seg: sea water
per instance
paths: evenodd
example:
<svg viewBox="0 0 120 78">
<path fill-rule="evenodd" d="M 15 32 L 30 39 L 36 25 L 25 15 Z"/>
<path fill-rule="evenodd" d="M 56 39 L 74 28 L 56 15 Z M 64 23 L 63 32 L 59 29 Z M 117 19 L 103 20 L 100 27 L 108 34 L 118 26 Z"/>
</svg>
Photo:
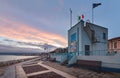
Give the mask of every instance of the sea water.
<svg viewBox="0 0 120 78">
<path fill-rule="evenodd" d="M 12 60 L 24 59 L 29 58 L 33 58 L 38 56 L 28 56 L 16 55 L 0 55 L 0 62 L 2 62 Z"/>
</svg>

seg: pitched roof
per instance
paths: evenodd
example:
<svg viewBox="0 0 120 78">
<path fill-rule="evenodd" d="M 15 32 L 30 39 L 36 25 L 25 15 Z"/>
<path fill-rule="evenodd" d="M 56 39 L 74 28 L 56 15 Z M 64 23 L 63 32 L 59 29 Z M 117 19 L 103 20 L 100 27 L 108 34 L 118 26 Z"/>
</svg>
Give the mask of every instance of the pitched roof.
<svg viewBox="0 0 120 78">
<path fill-rule="evenodd" d="M 120 39 L 120 35 L 119 37 L 115 37 L 108 40 L 109 41 L 113 40 Z"/>
</svg>

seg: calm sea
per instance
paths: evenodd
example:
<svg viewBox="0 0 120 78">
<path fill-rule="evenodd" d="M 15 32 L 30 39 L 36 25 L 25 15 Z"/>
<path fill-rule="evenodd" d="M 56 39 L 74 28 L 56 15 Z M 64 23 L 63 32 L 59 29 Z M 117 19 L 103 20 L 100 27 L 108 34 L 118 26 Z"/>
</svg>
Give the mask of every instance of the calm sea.
<svg viewBox="0 0 120 78">
<path fill-rule="evenodd" d="M 0 55 L 0 62 L 5 61 L 13 60 L 22 59 L 29 58 L 38 57 L 36 56 L 22 56 L 18 55 L 20 56 L 14 55 Z"/>
</svg>

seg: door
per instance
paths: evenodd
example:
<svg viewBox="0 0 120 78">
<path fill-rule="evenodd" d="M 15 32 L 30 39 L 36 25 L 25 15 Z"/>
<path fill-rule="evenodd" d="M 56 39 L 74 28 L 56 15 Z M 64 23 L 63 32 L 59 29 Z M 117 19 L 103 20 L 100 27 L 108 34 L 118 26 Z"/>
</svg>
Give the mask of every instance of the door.
<svg viewBox="0 0 120 78">
<path fill-rule="evenodd" d="M 90 46 L 89 45 L 85 45 L 85 55 L 90 55 Z"/>
</svg>

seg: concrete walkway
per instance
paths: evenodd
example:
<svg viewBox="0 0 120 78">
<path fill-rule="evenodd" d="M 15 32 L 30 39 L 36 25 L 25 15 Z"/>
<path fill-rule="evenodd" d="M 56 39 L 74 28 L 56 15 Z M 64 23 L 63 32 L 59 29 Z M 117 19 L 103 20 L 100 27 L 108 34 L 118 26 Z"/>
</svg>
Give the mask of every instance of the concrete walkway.
<svg viewBox="0 0 120 78">
<path fill-rule="evenodd" d="M 41 63 L 43 62 L 39 62 L 38 64 L 50 70 L 51 71 L 52 71 L 66 78 L 77 78 L 73 76 L 64 72 L 51 67 L 43 64 Z"/>
<path fill-rule="evenodd" d="M 16 78 L 16 72 L 15 65 L 8 67 L 5 72 L 3 76 L 0 77 L 1 78 Z"/>
<path fill-rule="evenodd" d="M 27 75 L 25 73 L 24 72 L 24 71 L 21 66 L 22 65 L 26 63 L 30 63 L 35 61 L 33 60 L 36 60 L 40 58 L 35 58 L 37 59 L 34 59 L 20 63 L 10 66 L 6 69 L 4 75 L 0 76 L 0 78 L 27 78 L 27 76 L 24 76 Z M 23 74 L 23 72 L 25 75 L 22 75 L 20 74 Z M 19 74 L 17 73 L 18 71 L 19 73 Z"/>
<path fill-rule="evenodd" d="M 46 65 L 42 64 L 42 60 L 41 62 L 38 62 L 37 65 L 39 65 L 48 69 L 48 70 L 41 71 L 37 72 L 29 73 L 30 74 L 25 74 L 25 73 L 21 65 L 17 66 L 16 67 L 16 71 L 17 75 L 16 78 L 27 78 L 27 77 L 36 75 L 50 72 L 54 72 L 66 78 L 77 78 L 73 76 L 64 72 L 51 67 Z M 34 66 L 36 64 L 28 65 L 23 65 L 23 67 L 32 66 L 32 65 Z"/>
<path fill-rule="evenodd" d="M 7 69 L 4 75 L 0 77 L 1 78 L 28 78 L 29 76 L 33 76 L 42 74 L 46 73 L 44 74 L 51 72 L 55 72 L 55 73 L 60 75 L 66 78 L 77 78 L 73 76 L 64 72 L 51 67 L 43 64 L 42 65 L 42 61 L 37 61 L 36 65 L 40 65 L 41 66 L 48 69 L 49 70 L 45 70 L 31 73 L 26 74 L 24 70 L 23 71 L 23 67 L 27 67 L 28 65 L 28 67 L 33 65 L 33 66 L 36 64 L 32 63 L 36 61 L 33 61 L 37 59 L 35 59 L 30 61 L 20 63 L 15 65 L 13 65 L 7 68 Z"/>
<path fill-rule="evenodd" d="M 20 65 L 17 65 L 16 68 L 16 78 L 27 78 L 27 77 L 23 69 Z"/>
</svg>

